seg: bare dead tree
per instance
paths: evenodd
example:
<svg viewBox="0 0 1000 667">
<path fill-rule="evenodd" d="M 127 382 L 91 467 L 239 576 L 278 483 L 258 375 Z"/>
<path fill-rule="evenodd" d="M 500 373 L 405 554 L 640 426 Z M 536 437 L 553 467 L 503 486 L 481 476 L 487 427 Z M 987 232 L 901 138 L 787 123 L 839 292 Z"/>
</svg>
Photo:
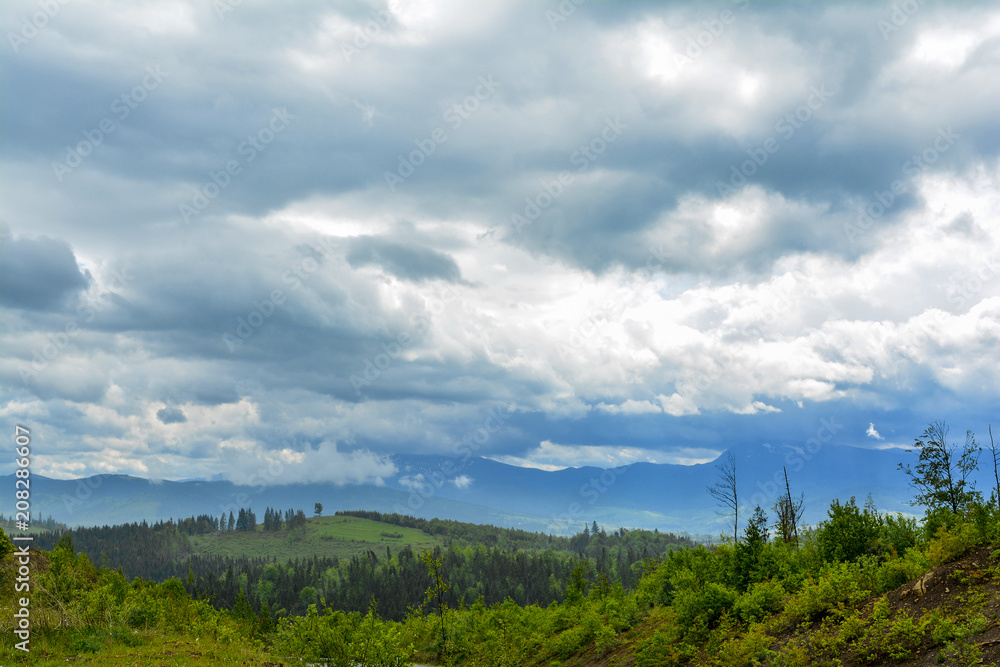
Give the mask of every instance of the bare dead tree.
<svg viewBox="0 0 1000 667">
<path fill-rule="evenodd" d="M 776 525 L 779 535 L 785 543 L 798 544 L 797 527 L 802 519 L 804 499 L 802 493 L 797 500 L 792 497 L 787 473 L 787 469 L 783 468 L 786 490 L 786 494 L 777 501 L 774 508 L 777 516 Z"/>
<path fill-rule="evenodd" d="M 734 545 L 738 540 L 738 505 L 736 457 L 732 452 L 728 452 L 726 460 L 716 465 L 720 478 L 717 483 L 708 487 L 709 493 L 719 504 L 723 509 L 716 512 L 721 515 L 733 515 L 733 525 Z"/>
<path fill-rule="evenodd" d="M 992 434 L 991 425 L 989 425 L 989 432 L 991 444 L 990 449 L 993 458 L 996 487 L 996 498 L 999 511 L 1000 509 L 1000 472 L 998 472 L 998 468 L 1000 468 L 1000 451 L 994 442 Z"/>
</svg>

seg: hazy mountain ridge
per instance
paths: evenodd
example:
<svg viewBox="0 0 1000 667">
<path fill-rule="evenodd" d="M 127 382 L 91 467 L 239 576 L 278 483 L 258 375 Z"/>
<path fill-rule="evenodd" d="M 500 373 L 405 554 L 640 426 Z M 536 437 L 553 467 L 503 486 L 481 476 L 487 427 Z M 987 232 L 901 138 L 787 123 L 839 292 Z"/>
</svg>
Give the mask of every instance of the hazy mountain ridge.
<svg viewBox="0 0 1000 667">
<path fill-rule="evenodd" d="M 483 458 L 462 459 L 427 455 L 393 456 L 398 472 L 384 479 L 384 486 L 319 484 L 237 485 L 227 481 L 160 481 L 121 475 L 105 475 L 75 480 L 57 480 L 33 475 L 32 509 L 71 525 L 98 525 L 206 514 L 216 516 L 250 506 L 260 515 L 266 507 L 300 508 L 311 514 L 315 502 L 322 502 L 326 513 L 344 509 L 364 509 L 450 519 L 569 534 L 594 521 L 609 527 L 634 527 L 714 535 L 725 530 L 728 519 L 718 516 L 706 488 L 716 480 L 715 463 L 688 465 L 636 463 L 612 469 L 586 467 L 549 471 L 518 467 Z M 730 449 L 737 457 L 741 507 L 748 515 L 756 504 L 770 511 L 779 493 L 783 467 L 787 468 L 793 495 L 804 494 L 807 524 L 823 520 L 831 499 L 857 496 L 861 503 L 870 491 L 880 510 L 908 512 L 911 493 L 904 475 L 896 469 L 899 462 L 916 458 L 902 450 L 874 450 L 842 445 L 828 445 L 811 454 L 800 449 L 742 445 Z"/>
</svg>

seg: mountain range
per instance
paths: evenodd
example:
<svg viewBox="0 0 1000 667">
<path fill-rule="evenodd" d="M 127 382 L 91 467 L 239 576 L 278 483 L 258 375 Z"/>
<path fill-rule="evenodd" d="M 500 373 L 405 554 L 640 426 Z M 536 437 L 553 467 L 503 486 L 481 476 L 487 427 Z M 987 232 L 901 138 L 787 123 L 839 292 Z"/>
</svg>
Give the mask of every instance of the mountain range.
<svg viewBox="0 0 1000 667">
<path fill-rule="evenodd" d="M 721 514 L 706 488 L 718 480 L 717 462 L 690 465 L 635 463 L 612 469 L 584 467 L 550 471 L 515 466 L 480 457 L 461 458 L 426 455 L 394 455 L 397 472 L 379 484 L 337 485 L 333 484 L 239 485 L 220 479 L 174 481 L 152 480 L 124 475 L 103 475 L 66 481 L 32 475 L 32 513 L 52 517 L 71 526 L 112 524 L 186 517 L 201 514 L 217 516 L 251 506 L 259 517 L 266 507 L 302 509 L 311 514 L 315 503 L 322 503 L 325 513 L 346 509 L 362 509 L 450 519 L 562 534 L 572 534 L 595 522 L 609 529 L 620 527 L 656 529 L 706 537 L 728 532 L 732 519 Z M 769 512 L 784 489 L 783 470 L 787 470 L 793 497 L 804 496 L 805 523 L 814 524 L 824 519 L 831 500 L 855 497 L 861 505 L 870 493 L 879 510 L 918 514 L 907 502 L 913 497 L 906 476 L 896 468 L 901 461 L 914 461 L 917 455 L 897 449 L 876 450 L 833 444 L 810 449 L 743 445 L 729 449 L 736 456 L 741 522 L 757 504 Z M 989 490 L 984 473 L 981 488 Z"/>
</svg>

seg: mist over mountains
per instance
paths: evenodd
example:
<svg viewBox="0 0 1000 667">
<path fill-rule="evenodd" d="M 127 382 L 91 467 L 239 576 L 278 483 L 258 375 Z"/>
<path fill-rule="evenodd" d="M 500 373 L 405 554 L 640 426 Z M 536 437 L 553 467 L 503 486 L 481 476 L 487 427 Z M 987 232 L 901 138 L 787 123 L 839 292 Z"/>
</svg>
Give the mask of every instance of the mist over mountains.
<svg viewBox="0 0 1000 667">
<path fill-rule="evenodd" d="M 515 466 L 480 457 L 461 458 L 438 456 L 400 455 L 392 457 L 398 471 L 378 484 L 236 484 L 223 480 L 164 481 L 121 475 L 103 475 L 73 480 L 59 480 L 33 475 L 33 511 L 73 526 L 159 520 L 205 514 L 216 516 L 250 506 L 260 516 L 266 507 L 303 509 L 310 514 L 316 501 L 323 504 L 326 515 L 344 509 L 363 509 L 449 519 L 570 535 L 595 522 L 607 528 L 642 528 L 714 536 L 727 531 L 728 518 L 720 515 L 705 488 L 717 480 L 716 462 L 689 465 L 638 463 L 608 469 L 584 467 L 550 471 Z M 880 511 L 914 513 L 908 502 L 912 496 L 905 475 L 896 469 L 899 462 L 915 460 L 916 455 L 899 449 L 875 450 L 842 445 L 797 446 L 739 445 L 730 449 L 736 457 L 742 518 L 748 517 L 757 504 L 769 512 L 783 489 L 782 469 L 787 469 L 793 495 L 804 494 L 805 521 L 812 525 L 824 519 L 831 500 L 857 497 L 860 505 L 870 493 Z"/>
</svg>

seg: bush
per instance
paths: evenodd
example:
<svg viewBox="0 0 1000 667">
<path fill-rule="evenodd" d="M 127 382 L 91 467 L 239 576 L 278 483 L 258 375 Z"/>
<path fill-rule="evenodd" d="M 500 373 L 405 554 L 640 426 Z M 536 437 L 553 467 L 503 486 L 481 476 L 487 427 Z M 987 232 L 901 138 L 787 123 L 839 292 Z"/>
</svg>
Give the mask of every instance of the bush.
<svg viewBox="0 0 1000 667">
<path fill-rule="evenodd" d="M 853 496 L 848 503 L 841 505 L 839 500 L 834 500 L 828 511 L 829 519 L 821 523 L 817 531 L 816 538 L 820 553 L 824 561 L 829 562 L 853 561 L 864 555 L 877 552 L 879 539 L 882 532 L 882 519 L 872 506 L 866 506 L 863 511 L 859 509 Z"/>
<path fill-rule="evenodd" d="M 651 638 L 639 642 L 635 655 L 636 659 L 636 667 L 671 667 L 679 665 L 693 654 L 693 650 L 689 645 L 677 642 L 675 638 L 664 632 L 657 630 Z"/>
<path fill-rule="evenodd" d="M 617 634 L 614 629 L 609 625 L 604 625 L 597 630 L 594 636 L 595 647 L 599 654 L 603 654 L 615 647 L 618 643 L 618 639 Z"/>
<path fill-rule="evenodd" d="M 961 535 L 956 535 L 951 533 L 946 526 L 940 525 L 928 548 L 928 558 L 931 564 L 935 566 L 941 565 L 952 561 L 961 556 L 967 550 L 967 545 Z"/>
<path fill-rule="evenodd" d="M 784 605 L 783 601 L 786 593 L 780 583 L 770 581 L 755 584 L 735 602 L 734 611 L 739 620 L 746 624 L 750 624 L 761 620 L 770 615 L 781 611 Z"/>
<path fill-rule="evenodd" d="M 901 557 L 892 559 L 882 564 L 876 574 L 877 588 L 879 592 L 885 592 L 893 590 L 904 584 L 921 576 L 929 568 L 929 562 L 918 549 L 911 548 Z"/>
<path fill-rule="evenodd" d="M 830 567 L 817 581 L 811 581 L 785 605 L 791 620 L 796 623 L 804 621 L 811 622 L 816 621 L 834 611 L 838 611 L 843 617 L 845 610 L 855 608 L 867 598 L 871 591 L 872 586 L 866 571 L 870 566 L 870 562 L 859 564 L 839 563 Z"/>
<path fill-rule="evenodd" d="M 731 667 L 754 667 L 764 664 L 779 655 L 770 649 L 775 640 L 764 632 L 762 628 L 756 627 L 743 635 L 726 642 L 719 650 L 715 664 Z"/>
<path fill-rule="evenodd" d="M 161 601 L 152 597 L 147 590 L 143 589 L 129 601 L 126 613 L 126 622 L 129 627 L 136 629 L 146 629 L 155 627 L 159 625 L 164 615 L 163 605 Z"/>
<path fill-rule="evenodd" d="M 315 605 L 310 605 L 305 617 L 291 617 L 283 619 L 278 628 L 276 642 L 279 651 L 284 655 L 294 655 L 307 662 L 325 662 L 338 667 L 347 667 L 350 658 L 348 649 L 353 637 L 353 626 L 357 621 L 344 613 L 328 610 L 323 616 L 319 615 Z"/>
<path fill-rule="evenodd" d="M 880 541 L 884 550 L 894 556 L 903 554 L 917 544 L 918 532 L 916 518 L 888 514 L 883 517 Z"/>
<path fill-rule="evenodd" d="M 678 622 L 682 628 L 690 629 L 690 633 L 695 637 L 700 637 L 717 626 L 725 613 L 735 605 L 738 595 L 736 591 L 720 584 L 714 583 L 709 583 L 698 589 L 687 589 L 676 596 L 673 605 L 676 612 Z"/>
</svg>

